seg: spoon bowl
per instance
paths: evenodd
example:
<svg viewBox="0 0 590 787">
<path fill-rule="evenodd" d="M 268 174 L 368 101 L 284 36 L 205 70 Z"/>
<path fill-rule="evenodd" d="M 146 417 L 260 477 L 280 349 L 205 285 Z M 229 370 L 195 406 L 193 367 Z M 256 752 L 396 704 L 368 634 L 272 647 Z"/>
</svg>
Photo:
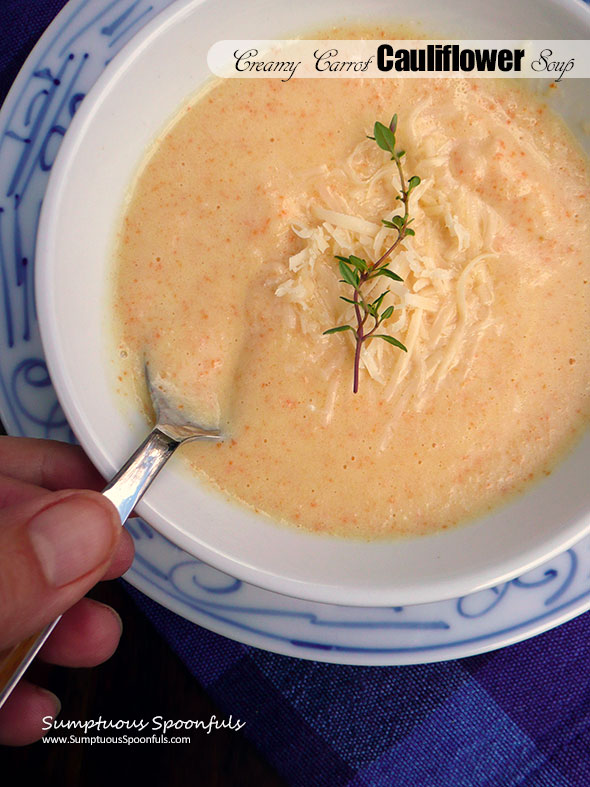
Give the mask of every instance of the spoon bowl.
<svg viewBox="0 0 590 787">
<path fill-rule="evenodd" d="M 147 361 L 144 365 L 144 374 L 152 406 L 156 416 L 156 428 L 163 433 L 180 444 L 187 441 L 201 438 L 216 440 L 223 440 L 224 436 L 219 429 L 204 427 L 187 418 L 186 411 L 178 407 L 166 386 L 166 380 L 161 374 L 151 372 Z"/>
</svg>

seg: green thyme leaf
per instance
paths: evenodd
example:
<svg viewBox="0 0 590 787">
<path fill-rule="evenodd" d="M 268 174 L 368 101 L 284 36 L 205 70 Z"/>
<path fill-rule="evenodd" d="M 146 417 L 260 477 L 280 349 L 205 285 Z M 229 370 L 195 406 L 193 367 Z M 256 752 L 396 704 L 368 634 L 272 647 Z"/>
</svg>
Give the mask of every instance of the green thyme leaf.
<svg viewBox="0 0 590 787">
<path fill-rule="evenodd" d="M 378 309 L 379 309 L 385 296 L 389 293 L 389 290 L 385 290 L 374 302 L 373 300 L 373 306 Z"/>
<path fill-rule="evenodd" d="M 352 265 L 359 270 L 364 271 L 368 269 L 368 266 L 365 260 L 358 257 L 354 255 L 350 255 L 349 257 L 344 257 L 339 255 L 335 255 L 335 258 L 344 263 L 348 265 Z"/>
<path fill-rule="evenodd" d="M 393 216 L 391 220 L 382 220 L 382 223 L 386 226 L 390 228 L 394 228 L 400 230 L 404 227 L 404 217 L 397 215 Z"/>
<path fill-rule="evenodd" d="M 376 270 L 374 275 L 382 275 L 387 277 L 395 281 L 403 282 L 403 279 L 398 275 L 392 271 L 387 268 L 383 267 Z"/>
<path fill-rule="evenodd" d="M 358 257 L 354 255 L 350 255 L 349 259 L 350 263 L 358 269 L 362 271 L 366 271 L 369 267 L 364 259 Z"/>
<path fill-rule="evenodd" d="M 380 338 L 406 352 L 407 352 L 407 348 L 399 341 L 392 336 L 379 334 L 375 334 L 372 338 Z"/>
<path fill-rule="evenodd" d="M 394 309 L 394 306 L 390 306 L 382 313 L 381 318 L 382 320 L 386 320 L 390 318 L 393 313 Z"/>
<path fill-rule="evenodd" d="M 343 332 L 349 330 L 354 332 L 352 333 L 356 333 L 353 327 L 349 325 L 344 325 L 329 329 L 323 332 L 323 335 L 335 334 L 336 333 Z"/>
<path fill-rule="evenodd" d="M 421 179 L 417 176 L 413 176 L 409 179 L 408 184 L 408 188 L 407 192 L 409 195 L 409 192 L 415 188 L 421 183 Z"/>
<path fill-rule="evenodd" d="M 356 288 L 357 286 L 357 277 L 354 272 L 350 269 L 346 263 L 340 260 L 339 265 L 339 269 L 342 277 L 345 282 Z"/>
<path fill-rule="evenodd" d="M 392 130 L 380 122 L 376 122 L 374 126 L 374 138 L 380 148 L 393 154 L 395 149 L 395 136 Z"/>
</svg>

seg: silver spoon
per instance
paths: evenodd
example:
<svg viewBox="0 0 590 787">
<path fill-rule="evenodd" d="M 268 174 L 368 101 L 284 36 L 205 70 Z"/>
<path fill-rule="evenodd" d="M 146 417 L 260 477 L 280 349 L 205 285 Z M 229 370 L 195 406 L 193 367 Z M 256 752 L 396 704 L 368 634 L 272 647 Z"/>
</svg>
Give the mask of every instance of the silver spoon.
<svg viewBox="0 0 590 787">
<path fill-rule="evenodd" d="M 192 440 L 205 439 L 218 441 L 224 439 L 224 435 L 217 429 L 207 429 L 183 419 L 183 413 L 169 402 L 162 387 L 151 380 L 146 364 L 145 373 L 149 392 L 156 417 L 156 424 L 148 436 L 104 489 L 103 494 L 116 506 L 123 525 L 138 502 L 161 469 L 177 448 L 184 443 Z M 16 644 L 0 664 L 0 709 L 61 618 L 61 615 L 39 632 Z"/>
</svg>

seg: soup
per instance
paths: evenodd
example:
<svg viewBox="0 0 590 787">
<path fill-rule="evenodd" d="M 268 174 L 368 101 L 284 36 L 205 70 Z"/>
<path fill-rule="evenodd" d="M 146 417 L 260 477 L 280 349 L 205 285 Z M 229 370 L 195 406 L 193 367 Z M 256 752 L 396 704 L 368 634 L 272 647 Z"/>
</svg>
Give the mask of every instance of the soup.
<svg viewBox="0 0 590 787">
<path fill-rule="evenodd" d="M 495 508 L 549 472 L 586 426 L 590 410 L 589 287 L 590 169 L 566 127 L 542 102 L 518 87 L 490 80 L 255 80 L 216 80 L 186 105 L 149 151 L 131 190 L 118 237 L 113 292 L 120 394 L 145 402 L 144 359 L 161 375 L 183 409 L 204 425 L 219 425 L 229 438 L 220 444 L 192 443 L 182 451 L 192 471 L 230 498 L 290 526 L 347 537 L 368 539 L 423 535 L 463 523 Z M 406 351 L 376 338 L 365 341 L 360 354 L 358 393 L 353 393 L 355 342 L 352 330 L 325 335 L 332 327 L 355 323 L 355 308 L 335 255 L 375 262 L 397 238 L 397 230 L 382 223 L 402 214 L 399 173 L 389 153 L 369 138 L 378 120 L 387 126 L 397 112 L 397 145 L 405 150 L 404 175 L 421 179 L 407 200 L 415 236 L 406 236 L 389 259 L 389 269 L 403 280 L 375 279 L 365 297 L 372 300 L 388 289 L 380 308 L 394 310 L 378 331 L 404 344 Z"/>
</svg>

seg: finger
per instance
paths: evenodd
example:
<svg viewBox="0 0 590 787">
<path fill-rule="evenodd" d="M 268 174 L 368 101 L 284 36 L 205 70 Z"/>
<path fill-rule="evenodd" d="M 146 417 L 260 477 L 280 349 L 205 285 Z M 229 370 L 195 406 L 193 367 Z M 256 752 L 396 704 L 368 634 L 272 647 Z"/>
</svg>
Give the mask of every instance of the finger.
<svg viewBox="0 0 590 787">
<path fill-rule="evenodd" d="M 0 651 L 11 646 L 40 629 L 74 604 L 98 581 L 102 578 L 110 565 L 122 531 L 118 512 L 109 500 L 95 491 L 69 491 L 48 493 L 25 503 L 3 509 L 0 516 Z"/>
<path fill-rule="evenodd" d="M 8 476 L 0 475 L 0 509 L 24 502 L 47 493 L 47 490 L 30 483 L 15 479 Z"/>
<path fill-rule="evenodd" d="M 120 617 L 111 607 L 94 600 L 84 598 L 65 613 L 47 642 L 40 651 L 40 656 L 45 662 L 71 667 L 90 667 L 98 665 L 110 658 L 117 648 L 122 632 L 122 623 Z"/>
<path fill-rule="evenodd" d="M 47 490 L 43 489 L 32 484 L 26 483 L 0 475 L 0 509 L 36 498 L 47 494 Z M 132 563 L 134 554 L 134 547 L 133 540 L 127 530 L 123 530 L 121 536 L 110 565 L 102 579 L 109 580 L 120 576 L 128 570 Z"/>
<path fill-rule="evenodd" d="M 50 721 L 60 713 L 61 705 L 58 698 L 50 692 L 24 681 L 20 681 L 15 688 L 0 711 L 0 745 L 23 746 L 37 741 L 44 735 Z"/>
<path fill-rule="evenodd" d="M 2 436 L 0 440 L 0 471 L 7 476 L 52 490 L 62 489 L 85 488 L 99 491 L 106 485 L 104 480 L 84 453 L 81 447 L 51 440 Z"/>
<path fill-rule="evenodd" d="M 110 580 L 119 577 L 129 569 L 133 561 L 134 555 L 134 544 L 133 539 L 127 530 L 121 527 L 121 535 L 110 563 L 105 573 L 101 579 L 104 580 Z"/>
</svg>

